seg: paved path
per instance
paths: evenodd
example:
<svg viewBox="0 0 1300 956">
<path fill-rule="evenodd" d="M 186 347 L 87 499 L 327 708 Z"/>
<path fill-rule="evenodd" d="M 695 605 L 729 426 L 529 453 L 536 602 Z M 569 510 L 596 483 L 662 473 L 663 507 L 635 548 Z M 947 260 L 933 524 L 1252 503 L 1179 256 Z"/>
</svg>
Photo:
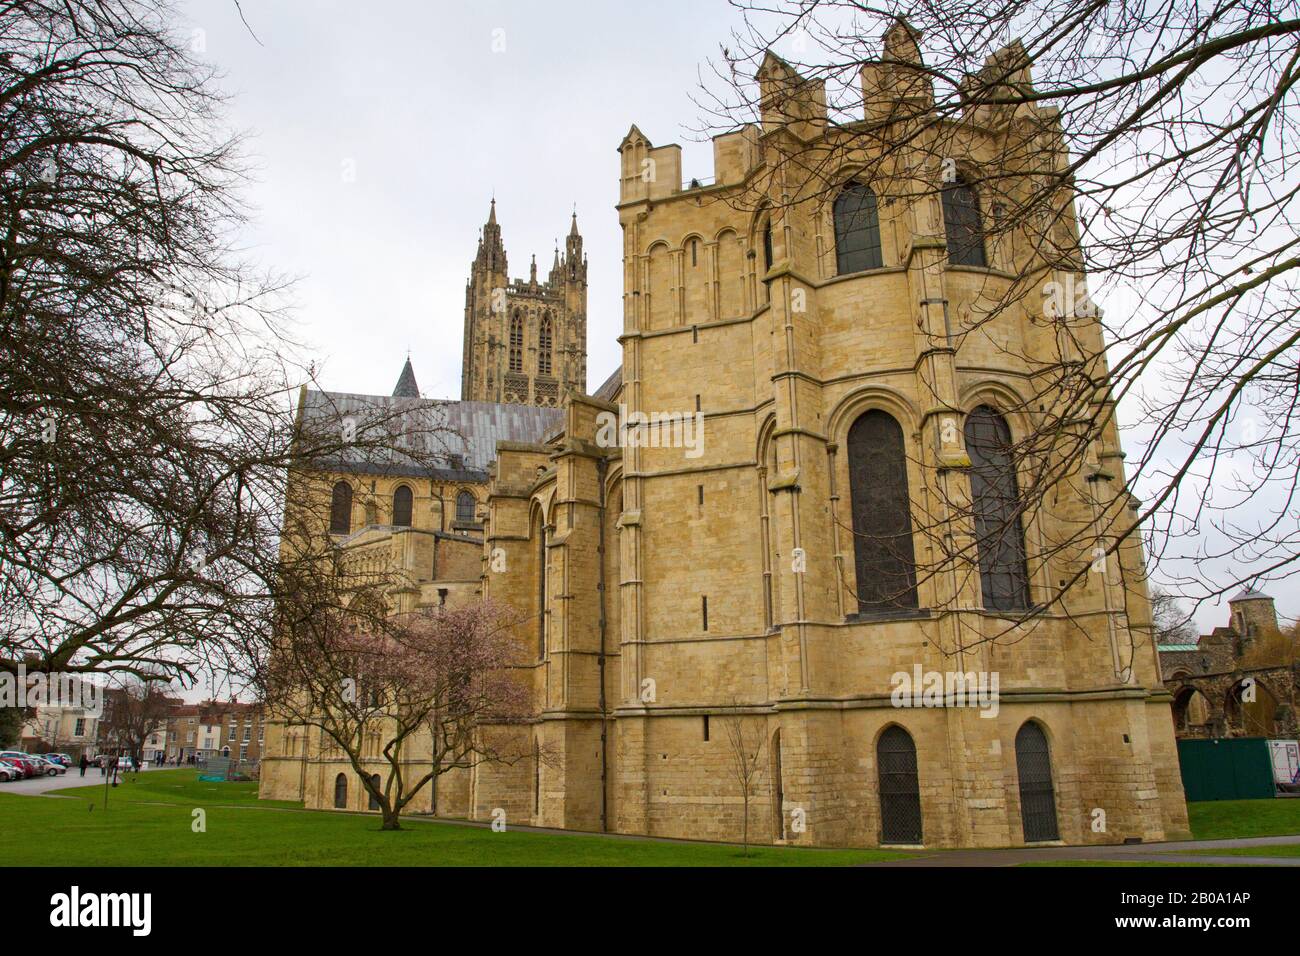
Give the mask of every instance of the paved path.
<svg viewBox="0 0 1300 956">
<path fill-rule="evenodd" d="M 0 783 L 0 792 L 30 795 L 39 795 L 51 790 L 99 784 L 103 786 L 105 778 L 97 767 L 88 768 L 85 777 L 81 777 L 79 767 L 73 766 L 65 775 L 44 776 L 15 781 Z M 119 786 L 125 777 L 119 772 Z"/>
<path fill-rule="evenodd" d="M 1016 866 L 1031 863 L 1078 860 L 1122 863 L 1129 862 L 1162 862 L 1174 864 L 1208 864 L 1215 863 L 1242 866 L 1267 866 L 1300 867 L 1300 857 L 1241 856 L 1233 854 L 1213 855 L 1190 851 L 1282 845 L 1300 845 L 1300 835 L 1128 845 L 957 850 L 928 853 L 921 851 L 914 858 L 867 865 L 895 867 L 990 867 Z"/>
</svg>

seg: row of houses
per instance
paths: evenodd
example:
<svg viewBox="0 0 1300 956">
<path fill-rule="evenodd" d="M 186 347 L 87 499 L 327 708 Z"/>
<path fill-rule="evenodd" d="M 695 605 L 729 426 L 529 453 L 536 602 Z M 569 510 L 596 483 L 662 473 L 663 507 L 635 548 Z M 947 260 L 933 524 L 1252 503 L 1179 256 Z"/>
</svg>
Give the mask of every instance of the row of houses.
<svg viewBox="0 0 1300 956">
<path fill-rule="evenodd" d="M 206 760 L 215 756 L 237 758 L 241 761 L 259 762 L 264 738 L 262 705 L 229 701 L 207 701 L 197 704 L 179 704 L 172 708 L 165 723 L 147 738 L 145 746 L 146 760 L 180 764 Z"/>
<path fill-rule="evenodd" d="M 157 725 L 145 739 L 143 751 L 144 759 L 152 763 L 187 764 L 217 756 L 237 758 L 243 761 L 260 761 L 264 736 L 261 704 L 211 700 L 189 704 L 178 698 L 166 698 L 166 713 L 160 715 Z M 26 751 L 67 753 L 74 759 L 128 749 L 127 743 L 115 728 L 111 716 L 115 699 L 126 692 L 109 689 L 105 694 L 103 713 L 96 714 L 79 707 L 39 706 L 23 726 L 19 747 Z"/>
</svg>

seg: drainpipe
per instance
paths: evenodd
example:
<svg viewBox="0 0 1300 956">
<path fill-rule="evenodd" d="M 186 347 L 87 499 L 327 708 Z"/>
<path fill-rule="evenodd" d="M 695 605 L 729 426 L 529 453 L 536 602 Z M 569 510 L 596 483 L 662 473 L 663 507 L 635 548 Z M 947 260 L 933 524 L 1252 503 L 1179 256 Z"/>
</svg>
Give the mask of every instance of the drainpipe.
<svg viewBox="0 0 1300 956">
<path fill-rule="evenodd" d="M 598 483 L 600 488 L 598 511 L 599 543 L 598 551 L 599 559 L 598 572 L 600 649 L 598 659 L 601 755 L 601 832 L 608 832 L 607 747 L 607 708 L 605 670 L 606 664 L 606 545 L 605 525 L 606 515 L 606 483 L 607 461 L 602 457 L 597 460 Z"/>
</svg>

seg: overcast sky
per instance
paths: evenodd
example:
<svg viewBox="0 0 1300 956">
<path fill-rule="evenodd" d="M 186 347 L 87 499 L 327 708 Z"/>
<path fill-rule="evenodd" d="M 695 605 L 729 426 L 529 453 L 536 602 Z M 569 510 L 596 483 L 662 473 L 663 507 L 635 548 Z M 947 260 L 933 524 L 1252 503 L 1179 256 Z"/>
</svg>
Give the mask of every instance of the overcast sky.
<svg viewBox="0 0 1300 956">
<path fill-rule="evenodd" d="M 575 206 L 589 259 L 588 389 L 597 387 L 620 361 L 622 245 L 616 212 L 619 143 L 633 122 L 656 144 L 681 143 L 684 179 L 712 175 L 711 146 L 691 139 L 700 111 L 691 100 L 701 70 L 738 24 L 737 13 L 722 0 L 662 0 L 650 6 L 623 2 L 483 2 L 287 0 L 265 5 L 245 2 L 246 28 L 232 0 L 181 0 L 179 8 L 207 60 L 225 72 L 233 126 L 247 132 L 260 179 L 248 194 L 256 215 L 247 240 L 263 263 L 299 278 L 294 297 L 298 333 L 314 353 L 325 388 L 383 395 L 392 391 L 408 349 L 425 396 L 459 398 L 464 283 L 494 193 L 513 278 L 526 276 L 534 253 L 544 276 Z M 1203 631 L 1226 621 L 1226 607 L 1208 605 L 1196 615 Z M 1295 614 L 1288 593 L 1278 593 L 1280 611 Z"/>
<path fill-rule="evenodd" d="M 724 2 L 665 0 L 649 7 L 624 3 L 398 2 L 367 4 L 321 0 L 242 5 L 256 40 L 242 24 L 232 0 L 186 0 L 179 5 L 208 60 L 225 72 L 233 125 L 248 131 L 261 182 L 250 193 L 259 220 L 249 236 L 263 262 L 300 277 L 295 296 L 300 333 L 315 348 L 326 388 L 384 394 L 391 392 L 409 348 L 421 390 L 428 396 L 459 398 L 464 286 L 494 191 L 512 276 L 526 278 L 533 253 L 544 277 L 575 206 L 589 259 L 589 389 L 597 386 L 620 362 L 622 244 L 617 219 L 618 145 L 633 122 L 655 143 L 682 142 L 685 177 L 711 174 L 711 146 L 687 141 L 698 67 L 727 35 L 734 16 Z"/>
</svg>

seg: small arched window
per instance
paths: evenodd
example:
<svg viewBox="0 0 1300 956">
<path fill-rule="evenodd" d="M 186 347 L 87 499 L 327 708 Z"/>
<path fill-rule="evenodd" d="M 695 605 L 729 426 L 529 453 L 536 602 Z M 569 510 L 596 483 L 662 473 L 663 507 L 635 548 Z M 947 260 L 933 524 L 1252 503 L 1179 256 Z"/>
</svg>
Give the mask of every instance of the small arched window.
<svg viewBox="0 0 1300 956">
<path fill-rule="evenodd" d="M 538 374 L 548 376 L 552 374 L 552 325 L 549 311 L 543 317 L 540 327 L 538 349 Z"/>
<path fill-rule="evenodd" d="M 763 242 L 764 266 L 764 274 L 771 269 L 773 262 L 773 245 L 771 221 L 769 219 L 764 225 L 762 238 Z"/>
<path fill-rule="evenodd" d="M 458 493 L 456 501 L 456 519 L 458 523 L 474 522 L 475 518 L 475 511 L 476 501 L 473 495 L 467 491 L 462 491 Z"/>
<path fill-rule="evenodd" d="M 346 809 L 348 797 L 348 785 L 346 775 L 340 772 L 336 777 L 334 788 L 334 808 L 341 809 Z"/>
<path fill-rule="evenodd" d="M 524 339 L 523 322 L 519 311 L 515 310 L 511 318 L 509 338 L 509 371 L 514 372 L 523 372 L 523 355 Z"/>
<path fill-rule="evenodd" d="M 877 746 L 878 789 L 881 805 L 881 825 L 880 842 L 892 844 L 921 844 L 923 832 L 916 749 L 911 735 L 899 725 L 892 725 L 882 733 Z"/>
<path fill-rule="evenodd" d="M 329 527 L 331 534 L 338 534 L 345 535 L 350 533 L 352 502 L 352 488 L 346 481 L 339 481 L 333 486 L 331 500 L 330 522 Z"/>
<path fill-rule="evenodd" d="M 849 429 L 847 444 L 856 576 L 859 613 L 900 608 L 915 608 L 918 604 L 904 437 L 898 422 L 886 412 L 874 408 L 860 416 Z"/>
<path fill-rule="evenodd" d="M 1056 841 L 1060 838 L 1056 811 L 1050 750 L 1047 738 L 1042 728 L 1037 722 L 1030 720 L 1023 724 L 1017 734 L 1015 744 L 1024 842 Z"/>
<path fill-rule="evenodd" d="M 989 405 L 980 405 L 969 413 L 963 430 L 970 463 L 971 496 L 984 608 L 992 610 L 1017 610 L 1029 607 L 1026 553 L 1021 515 L 1022 507 L 1018 490 L 1010 429 L 1003 417 Z"/>
<path fill-rule="evenodd" d="M 876 195 L 867 186 L 854 182 L 846 185 L 833 204 L 833 213 L 838 275 L 843 275 L 882 267 L 883 263 Z"/>
<path fill-rule="evenodd" d="M 944 219 L 949 262 L 954 265 L 987 266 L 978 197 L 974 189 L 959 176 L 955 182 L 945 187 L 941 193 L 942 210 Z"/>
<path fill-rule="evenodd" d="M 392 525 L 396 527 L 410 527 L 412 523 L 413 497 L 411 489 L 405 485 L 400 485 L 393 494 Z"/>
</svg>

